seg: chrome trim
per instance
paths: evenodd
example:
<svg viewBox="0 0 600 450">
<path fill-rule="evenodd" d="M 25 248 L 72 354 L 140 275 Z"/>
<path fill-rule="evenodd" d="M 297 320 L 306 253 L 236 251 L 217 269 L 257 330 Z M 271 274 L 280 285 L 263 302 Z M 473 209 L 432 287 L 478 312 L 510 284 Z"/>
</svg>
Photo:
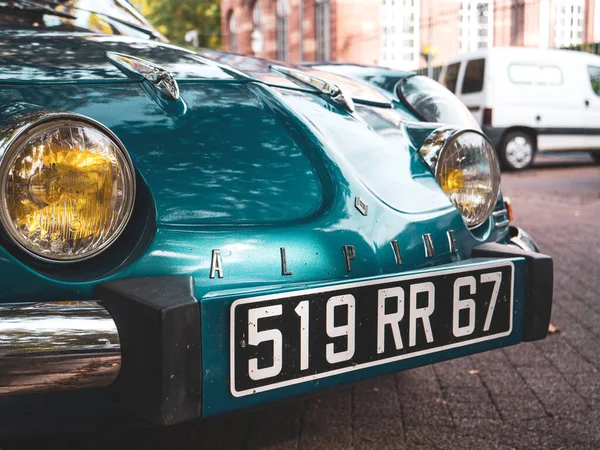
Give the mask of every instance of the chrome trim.
<svg viewBox="0 0 600 450">
<path fill-rule="evenodd" d="M 218 278 L 222 278 L 224 277 L 222 261 L 221 255 L 219 249 L 212 250 L 211 263 L 209 278 L 214 279 L 216 274 L 218 273 Z"/>
<path fill-rule="evenodd" d="M 351 272 L 352 268 L 351 267 L 351 260 L 355 259 L 356 255 L 356 251 L 354 246 L 350 245 L 344 245 L 342 249 L 343 249 L 344 259 L 345 257 L 346 268 L 347 272 Z"/>
<path fill-rule="evenodd" d="M 350 112 L 354 112 L 355 108 L 354 102 L 351 96 L 344 92 L 342 88 L 325 80 L 300 70 L 278 65 L 271 65 L 269 69 L 278 72 L 314 89 L 330 98 L 333 102 Z"/>
<path fill-rule="evenodd" d="M 501 209 L 503 210 L 494 211 L 492 214 L 494 218 L 506 215 L 508 215 L 508 210 L 506 209 Z"/>
<path fill-rule="evenodd" d="M 146 60 L 132 56 L 115 52 L 107 52 L 106 56 L 112 63 L 129 77 L 141 77 L 150 83 L 160 93 L 162 97 L 168 100 L 178 100 L 180 96 L 179 87 L 173 75 L 168 71 L 162 67 Z"/>
<path fill-rule="evenodd" d="M 422 235 L 423 242 L 424 244 L 425 254 L 426 258 L 432 258 L 436 256 L 436 254 L 431 234 L 427 233 Z"/>
<path fill-rule="evenodd" d="M 119 336 L 115 323 L 109 313 L 100 303 L 93 301 L 33 303 L 0 307 L 0 395 L 29 393 L 69 389 L 106 387 L 112 384 L 117 376 L 121 366 L 121 358 Z"/>
<path fill-rule="evenodd" d="M 293 273 L 287 269 L 287 263 L 286 250 L 284 247 L 280 247 L 281 264 L 282 268 L 282 276 L 292 275 Z"/>
<path fill-rule="evenodd" d="M 447 236 L 449 244 L 449 249 L 452 254 L 456 254 L 457 252 L 457 248 L 454 230 L 448 230 L 447 232 Z"/>
<path fill-rule="evenodd" d="M 508 226 L 510 222 L 508 219 L 499 222 L 495 222 L 495 228 L 502 228 Z"/>
<path fill-rule="evenodd" d="M 523 250 L 533 252 L 540 253 L 537 245 L 529 235 L 528 233 L 527 233 L 519 227 L 515 226 L 510 226 L 509 231 L 510 238 L 509 242 L 514 245 Z"/>
<path fill-rule="evenodd" d="M 391 244 L 393 250 L 396 263 L 398 266 L 402 265 L 402 259 L 401 254 L 397 240 L 393 240 L 392 239 Z"/>
<path fill-rule="evenodd" d="M 368 214 L 368 203 L 362 199 L 360 199 L 362 198 L 358 196 L 356 197 L 355 198 L 355 207 L 363 216 L 367 216 Z"/>
<path fill-rule="evenodd" d="M 22 140 L 26 139 L 28 133 L 37 127 L 53 121 L 64 121 L 70 125 L 81 123 L 95 129 L 112 141 L 122 154 L 126 163 L 122 169 L 127 173 L 126 178 L 130 179 L 132 193 L 127 209 L 127 216 L 111 238 L 98 248 L 84 256 L 70 259 L 53 259 L 35 253 L 24 247 L 10 231 L 11 227 L 5 221 L 4 214 L 0 211 L 0 221 L 11 241 L 27 254 L 39 260 L 60 264 L 66 264 L 83 261 L 93 257 L 104 251 L 113 244 L 116 239 L 120 236 L 129 222 L 134 208 L 137 187 L 134 166 L 129 154 L 120 139 L 108 128 L 99 122 L 81 114 L 61 111 L 49 110 L 22 103 L 14 103 L 3 112 L 8 115 L 0 117 L 0 206 L 5 212 L 7 208 L 3 193 L 7 172 L 3 167 L 6 163 L 10 164 L 13 157 L 13 149 L 18 147 Z"/>
<path fill-rule="evenodd" d="M 440 155 L 446 144 L 452 137 L 456 137 L 461 131 L 466 131 L 453 127 L 440 127 L 431 132 L 424 142 L 419 150 L 419 152 L 427 164 L 435 174 L 436 165 Z"/>
</svg>

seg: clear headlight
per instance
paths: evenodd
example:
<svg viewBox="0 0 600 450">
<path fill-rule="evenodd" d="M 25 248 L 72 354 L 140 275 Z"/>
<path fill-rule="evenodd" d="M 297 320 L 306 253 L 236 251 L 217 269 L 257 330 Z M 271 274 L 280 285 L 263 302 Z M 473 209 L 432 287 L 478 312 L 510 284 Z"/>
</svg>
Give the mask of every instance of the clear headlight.
<svg viewBox="0 0 600 450">
<path fill-rule="evenodd" d="M 495 151 L 486 137 L 476 130 L 458 130 L 445 128 L 436 130 L 428 137 L 420 151 L 426 161 L 434 172 L 437 180 L 444 191 L 460 212 L 466 224 L 471 227 L 479 225 L 487 219 L 492 212 L 498 197 L 500 182 L 500 171 Z"/>
<path fill-rule="evenodd" d="M 85 259 L 106 249 L 121 233 L 129 220 L 133 207 L 135 192 L 135 179 L 132 164 L 122 144 L 108 129 L 93 121 L 81 116 L 61 114 L 49 114 L 21 131 L 7 144 L 0 162 L 0 221 L 12 239 L 30 253 L 39 258 L 57 261 L 69 261 Z"/>
</svg>

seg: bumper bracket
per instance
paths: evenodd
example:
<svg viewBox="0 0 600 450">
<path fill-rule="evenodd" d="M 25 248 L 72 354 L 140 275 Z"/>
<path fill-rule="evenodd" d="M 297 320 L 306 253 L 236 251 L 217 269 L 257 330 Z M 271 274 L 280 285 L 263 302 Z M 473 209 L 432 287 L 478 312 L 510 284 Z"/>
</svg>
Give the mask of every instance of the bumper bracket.
<svg viewBox="0 0 600 450">
<path fill-rule="evenodd" d="M 113 386 L 109 388 L 108 396 L 119 405 L 152 422 L 163 425 L 173 424 L 199 417 L 201 413 L 201 390 L 202 386 L 200 316 L 199 305 L 193 294 L 193 281 L 191 277 L 153 277 L 112 281 L 99 285 L 96 291 L 96 297 L 103 302 L 115 321 L 119 334 L 122 358 L 121 369 Z"/>
<path fill-rule="evenodd" d="M 543 254 L 524 250 L 517 247 L 495 243 L 487 243 L 473 248 L 472 257 L 523 257 L 526 262 L 526 293 L 524 317 L 524 325 L 523 341 L 532 341 L 544 339 L 547 335 L 551 313 L 553 289 L 553 262 L 551 257 Z"/>
</svg>

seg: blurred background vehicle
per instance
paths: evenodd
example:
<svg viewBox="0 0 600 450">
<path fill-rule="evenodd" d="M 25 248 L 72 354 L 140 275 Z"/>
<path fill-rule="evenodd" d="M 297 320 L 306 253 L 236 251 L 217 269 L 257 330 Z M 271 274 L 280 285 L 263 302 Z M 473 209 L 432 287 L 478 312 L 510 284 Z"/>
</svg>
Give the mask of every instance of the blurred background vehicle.
<svg viewBox="0 0 600 450">
<path fill-rule="evenodd" d="M 497 149 L 503 167 L 507 169 L 521 169 L 531 166 L 536 151 L 590 151 L 593 158 L 600 163 L 600 56 L 574 51 L 508 47 L 489 49 L 455 56 L 441 70 L 439 81 L 462 100 Z"/>
</svg>

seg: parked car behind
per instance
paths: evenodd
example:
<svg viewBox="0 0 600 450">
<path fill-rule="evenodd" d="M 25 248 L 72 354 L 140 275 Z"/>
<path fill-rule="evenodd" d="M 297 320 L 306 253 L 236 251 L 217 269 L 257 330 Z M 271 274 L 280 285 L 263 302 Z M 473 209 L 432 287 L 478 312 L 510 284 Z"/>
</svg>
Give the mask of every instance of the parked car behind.
<svg viewBox="0 0 600 450">
<path fill-rule="evenodd" d="M 464 102 L 497 149 L 502 166 L 507 169 L 523 169 L 531 165 L 536 152 L 569 151 L 589 151 L 595 161 L 600 163 L 600 56 L 587 53 L 564 50 L 546 50 L 515 47 L 489 49 L 458 55 L 442 68 L 439 81 Z"/>
</svg>

